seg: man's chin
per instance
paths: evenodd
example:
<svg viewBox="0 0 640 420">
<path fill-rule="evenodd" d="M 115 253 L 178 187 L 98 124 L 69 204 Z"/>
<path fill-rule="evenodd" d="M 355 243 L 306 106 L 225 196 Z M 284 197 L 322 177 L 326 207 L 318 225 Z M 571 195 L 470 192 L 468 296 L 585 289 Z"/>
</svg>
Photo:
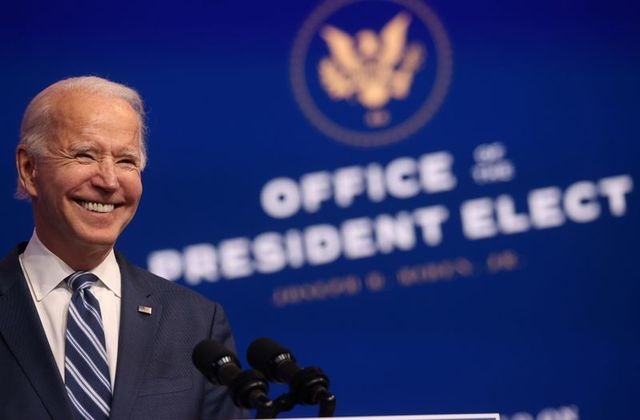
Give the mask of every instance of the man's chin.
<svg viewBox="0 0 640 420">
<path fill-rule="evenodd" d="M 87 250 L 101 250 L 113 248 L 117 239 L 118 235 L 110 232 L 101 234 L 96 231 L 79 235 L 78 235 L 77 239 L 77 243 Z"/>
</svg>

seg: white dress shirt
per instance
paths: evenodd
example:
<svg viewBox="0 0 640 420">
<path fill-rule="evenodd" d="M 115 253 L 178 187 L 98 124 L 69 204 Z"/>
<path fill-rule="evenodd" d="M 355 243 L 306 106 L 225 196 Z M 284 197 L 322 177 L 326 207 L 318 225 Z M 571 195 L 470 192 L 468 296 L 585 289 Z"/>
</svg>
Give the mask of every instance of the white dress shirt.
<svg viewBox="0 0 640 420">
<path fill-rule="evenodd" d="M 64 381 L 65 338 L 68 308 L 72 294 L 71 290 L 63 280 L 75 271 L 44 246 L 34 231 L 24 253 L 20 255 L 19 259 L 48 342 L 62 378 Z M 101 280 L 89 288 L 99 302 L 104 328 L 106 349 L 109 366 L 111 384 L 114 385 L 116 368 L 121 299 L 121 276 L 113 249 L 103 262 L 90 271 Z"/>
</svg>

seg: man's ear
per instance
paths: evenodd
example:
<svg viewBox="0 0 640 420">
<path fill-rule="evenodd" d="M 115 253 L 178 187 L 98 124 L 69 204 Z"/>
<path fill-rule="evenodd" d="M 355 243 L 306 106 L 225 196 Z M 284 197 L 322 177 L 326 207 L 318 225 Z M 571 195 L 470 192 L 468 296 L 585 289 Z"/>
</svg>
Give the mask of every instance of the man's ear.
<svg viewBox="0 0 640 420">
<path fill-rule="evenodd" d="M 18 146 L 16 153 L 16 165 L 19 179 L 19 183 L 25 192 L 32 198 L 37 196 L 37 189 L 35 184 L 36 170 L 36 161 L 35 157 L 29 154 L 23 146 Z"/>
</svg>

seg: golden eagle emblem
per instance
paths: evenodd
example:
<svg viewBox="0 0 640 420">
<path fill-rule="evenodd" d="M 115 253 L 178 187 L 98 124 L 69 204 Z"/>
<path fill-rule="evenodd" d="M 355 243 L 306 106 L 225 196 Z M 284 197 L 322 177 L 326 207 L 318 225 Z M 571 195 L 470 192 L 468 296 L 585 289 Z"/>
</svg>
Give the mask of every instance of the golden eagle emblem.
<svg viewBox="0 0 640 420">
<path fill-rule="evenodd" d="M 318 69 L 321 84 L 332 100 L 348 100 L 354 98 L 368 110 L 364 121 L 370 126 L 381 126 L 389 123 L 389 113 L 382 109 L 392 99 L 403 99 L 408 96 L 415 73 L 426 59 L 426 49 L 419 43 L 415 42 L 407 45 L 407 34 L 411 19 L 408 13 L 400 12 L 383 27 L 379 34 L 369 29 L 360 30 L 352 37 L 346 32 L 334 26 L 326 25 L 321 28 L 320 35 L 326 42 L 330 55 L 320 61 Z"/>
</svg>

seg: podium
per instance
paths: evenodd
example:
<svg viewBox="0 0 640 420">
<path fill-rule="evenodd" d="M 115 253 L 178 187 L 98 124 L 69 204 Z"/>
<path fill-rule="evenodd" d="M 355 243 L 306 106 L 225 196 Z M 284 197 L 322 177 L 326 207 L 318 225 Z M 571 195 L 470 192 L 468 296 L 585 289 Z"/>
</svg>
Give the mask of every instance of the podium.
<svg viewBox="0 0 640 420">
<path fill-rule="evenodd" d="M 344 417 L 333 417 L 334 419 L 353 420 L 500 420 L 500 415 L 497 413 L 482 413 L 480 414 L 450 414 L 428 415 L 409 415 L 387 416 L 366 416 Z M 326 418 L 290 418 L 286 420 L 313 420 L 326 419 Z"/>
</svg>

